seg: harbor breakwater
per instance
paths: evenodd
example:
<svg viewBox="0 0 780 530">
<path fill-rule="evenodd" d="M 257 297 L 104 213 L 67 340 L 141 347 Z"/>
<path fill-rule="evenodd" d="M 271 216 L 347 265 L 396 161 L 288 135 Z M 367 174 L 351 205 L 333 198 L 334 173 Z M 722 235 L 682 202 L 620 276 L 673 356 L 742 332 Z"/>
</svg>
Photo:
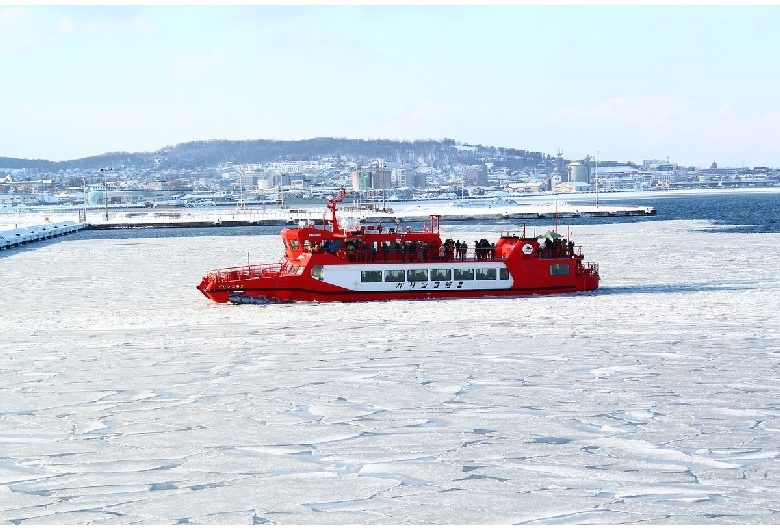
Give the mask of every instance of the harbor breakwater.
<svg viewBox="0 0 780 530">
<path fill-rule="evenodd" d="M 18 224 L 13 228 L 7 228 L 0 231 L 0 250 L 10 249 L 24 244 L 56 238 L 70 234 L 86 228 L 88 224 L 71 221 L 62 221 L 58 222 L 50 222 L 43 224 L 19 227 Z"/>
<path fill-rule="evenodd" d="M 500 208 L 484 207 L 444 207 L 440 205 L 404 203 L 391 208 L 362 208 L 354 206 L 340 207 L 339 214 L 350 224 L 366 223 L 371 224 L 415 223 L 428 221 L 431 215 L 439 215 L 442 222 L 495 221 L 509 219 L 558 219 L 590 217 L 652 216 L 657 214 L 655 207 L 639 206 L 579 206 L 551 203 Z M 149 212 L 128 212 L 123 215 L 116 215 L 89 223 L 86 229 L 167 228 L 201 228 L 213 226 L 280 226 L 297 224 L 301 222 L 317 222 L 329 216 L 324 208 L 313 208 L 236 209 L 184 210 Z"/>
<path fill-rule="evenodd" d="M 117 208 L 47 212 L 46 223 L 40 225 L 41 212 L 26 212 L 15 216 L 6 214 L 0 221 L 0 249 L 6 249 L 25 244 L 61 236 L 80 230 L 102 230 L 160 228 L 200 228 L 222 226 L 281 226 L 320 222 L 330 215 L 324 207 L 270 207 L 237 209 L 228 207 L 204 208 Z M 344 226 L 383 223 L 387 225 L 424 222 L 429 220 L 431 215 L 439 215 L 441 222 L 450 223 L 480 221 L 497 221 L 509 219 L 561 219 L 586 217 L 656 216 L 656 208 L 645 206 L 619 206 L 577 205 L 555 202 L 518 205 L 486 206 L 466 206 L 428 202 L 424 203 L 395 203 L 389 208 L 379 208 L 374 205 L 343 205 L 338 210 Z"/>
</svg>

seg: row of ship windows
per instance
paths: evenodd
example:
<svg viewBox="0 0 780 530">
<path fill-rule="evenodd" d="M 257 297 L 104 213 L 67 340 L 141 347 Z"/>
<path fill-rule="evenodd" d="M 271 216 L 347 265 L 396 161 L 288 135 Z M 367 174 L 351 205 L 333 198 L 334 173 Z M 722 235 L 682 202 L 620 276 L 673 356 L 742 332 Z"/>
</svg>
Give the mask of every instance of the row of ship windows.
<svg viewBox="0 0 780 530">
<path fill-rule="evenodd" d="M 505 267 L 501 268 L 486 268 L 424 269 L 390 270 L 375 270 L 361 271 L 361 282 L 393 282 L 446 281 L 494 280 L 498 279 L 509 280 L 509 272 Z"/>
<path fill-rule="evenodd" d="M 361 271 L 361 282 L 367 283 L 376 282 L 388 282 L 451 281 L 494 280 L 509 280 L 509 272 L 506 267 L 498 268 L 456 268 L 452 269 L 446 268 L 418 269 L 365 270 Z M 569 264 L 550 264 L 550 276 L 568 276 L 570 272 Z M 312 275 L 315 279 L 324 280 L 323 266 L 314 266 L 312 270 Z"/>
<path fill-rule="evenodd" d="M 509 280 L 509 271 L 504 267 L 499 268 L 487 268 L 423 269 L 393 270 L 377 270 L 361 271 L 361 282 L 389 282 L 448 281 L 495 280 Z M 550 276 L 568 276 L 570 272 L 569 264 L 550 264 Z"/>
</svg>

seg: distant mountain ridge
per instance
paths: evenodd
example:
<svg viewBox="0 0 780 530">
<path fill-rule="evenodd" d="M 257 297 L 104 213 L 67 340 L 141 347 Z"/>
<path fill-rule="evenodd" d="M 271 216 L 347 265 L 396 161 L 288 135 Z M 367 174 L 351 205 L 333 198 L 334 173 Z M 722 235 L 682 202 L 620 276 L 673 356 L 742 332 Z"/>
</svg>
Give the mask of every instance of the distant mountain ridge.
<svg viewBox="0 0 780 530">
<path fill-rule="evenodd" d="M 277 161 L 313 160 L 331 157 L 344 157 L 367 163 L 378 158 L 389 161 L 416 162 L 421 161 L 433 167 L 439 167 L 454 164 L 478 164 L 488 160 L 501 161 L 503 166 L 513 169 L 533 168 L 550 159 L 550 155 L 511 148 L 461 144 L 452 139 L 403 141 L 382 139 L 370 140 L 338 138 L 314 138 L 305 140 L 284 141 L 278 140 L 217 140 L 195 141 L 166 147 L 153 152 L 116 152 L 67 161 L 34 160 L 0 157 L 0 168 L 13 169 L 27 168 L 53 172 L 66 169 L 88 169 L 129 166 L 154 169 L 190 169 L 219 166 L 227 163 L 240 164 L 259 164 Z"/>
</svg>

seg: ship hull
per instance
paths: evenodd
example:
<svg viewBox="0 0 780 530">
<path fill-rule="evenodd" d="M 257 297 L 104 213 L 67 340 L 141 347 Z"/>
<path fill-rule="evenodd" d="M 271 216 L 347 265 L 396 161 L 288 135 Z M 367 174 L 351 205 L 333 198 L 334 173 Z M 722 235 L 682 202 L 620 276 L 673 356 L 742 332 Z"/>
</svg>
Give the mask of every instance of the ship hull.
<svg viewBox="0 0 780 530">
<path fill-rule="evenodd" d="M 324 266 L 323 275 L 332 277 L 334 283 L 315 279 L 306 273 L 311 269 L 304 269 L 304 274 L 285 277 L 281 274 L 252 277 L 251 268 L 238 269 L 226 274 L 206 276 L 198 287 L 205 296 L 218 303 L 280 303 L 300 301 L 309 302 L 364 302 L 369 301 L 504 297 L 559 294 L 598 290 L 599 278 L 598 273 L 578 274 L 575 260 L 555 260 L 542 263 L 530 262 L 525 266 L 508 267 L 500 261 L 487 262 L 427 263 L 392 263 Z M 388 272 L 403 272 L 406 277 L 413 271 L 446 273 L 451 279 L 459 271 L 497 271 L 491 275 L 496 279 L 459 281 L 445 280 L 361 282 L 360 278 L 367 273 L 380 273 L 385 278 Z M 564 266 L 571 271 L 570 275 L 557 277 L 548 275 L 550 268 Z M 506 279 L 501 280 L 502 270 Z"/>
<path fill-rule="evenodd" d="M 203 291 L 204 295 L 216 302 L 223 303 L 228 302 L 236 304 L 272 304 L 298 302 L 358 302 L 406 300 L 458 299 L 471 298 L 513 298 L 537 295 L 562 294 L 596 290 L 598 286 L 590 288 L 578 288 L 572 285 L 544 288 L 485 290 L 475 290 L 466 292 L 454 293 L 428 291 L 406 292 L 389 294 L 385 292 L 333 292 L 311 291 L 301 289 L 257 290 L 248 289 L 236 290 L 222 288 L 217 290 Z"/>
</svg>

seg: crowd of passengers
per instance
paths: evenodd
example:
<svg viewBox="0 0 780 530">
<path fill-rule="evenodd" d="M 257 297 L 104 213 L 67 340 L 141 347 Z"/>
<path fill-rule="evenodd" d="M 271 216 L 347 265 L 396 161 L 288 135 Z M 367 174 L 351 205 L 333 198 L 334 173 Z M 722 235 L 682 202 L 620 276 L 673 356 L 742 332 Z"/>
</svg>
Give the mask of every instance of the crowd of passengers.
<svg viewBox="0 0 780 530">
<path fill-rule="evenodd" d="M 557 238 L 552 239 L 546 238 L 543 244 L 540 244 L 537 252 L 539 257 L 556 258 L 570 257 L 574 255 L 574 243 L 565 239 Z"/>
<path fill-rule="evenodd" d="M 347 239 L 343 248 L 349 261 L 366 262 L 387 261 L 388 259 L 413 262 L 442 261 L 463 261 L 467 259 L 469 246 L 466 241 L 448 239 L 440 245 L 435 242 L 409 241 L 403 243 L 388 241 L 380 243 L 366 244 L 360 239 Z M 478 260 L 492 260 L 496 258 L 495 244 L 484 239 L 474 242 L 474 257 Z M 323 251 L 330 253 L 338 253 L 338 249 L 334 241 L 329 240 L 323 242 L 322 246 L 316 244 L 312 247 L 305 245 L 306 250 L 316 253 Z"/>
<path fill-rule="evenodd" d="M 347 240 L 344 249 L 350 261 L 367 262 L 394 260 L 427 262 L 436 260 L 441 261 L 466 261 L 468 254 L 469 246 L 466 241 L 447 239 L 439 246 L 435 242 L 409 241 L 402 244 L 398 242 L 384 242 L 365 245 L 362 239 Z M 542 258 L 557 258 L 572 257 L 574 253 L 574 242 L 559 238 L 546 238 L 544 243 L 540 244 L 537 251 L 537 255 Z M 474 241 L 474 259 L 483 261 L 496 259 L 496 251 L 495 244 L 484 238 L 478 241 Z M 306 250 L 317 253 L 322 251 L 334 254 L 338 250 L 335 241 L 327 240 L 322 245 L 316 244 L 312 247 L 305 245 Z"/>
</svg>

